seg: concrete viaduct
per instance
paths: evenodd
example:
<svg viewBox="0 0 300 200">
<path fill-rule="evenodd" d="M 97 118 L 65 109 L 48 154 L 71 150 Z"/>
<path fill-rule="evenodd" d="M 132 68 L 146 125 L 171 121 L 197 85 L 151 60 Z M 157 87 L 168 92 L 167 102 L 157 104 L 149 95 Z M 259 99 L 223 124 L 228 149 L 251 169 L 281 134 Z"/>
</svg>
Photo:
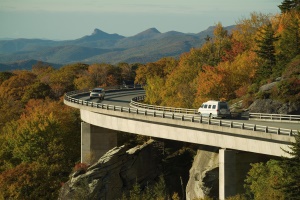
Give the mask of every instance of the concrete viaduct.
<svg viewBox="0 0 300 200">
<path fill-rule="evenodd" d="M 80 115 L 82 120 L 81 131 L 82 146 L 81 153 L 81 161 L 87 163 L 91 162 L 89 157 L 92 151 L 95 159 L 97 160 L 106 152 L 117 145 L 117 131 L 119 131 L 148 136 L 199 144 L 217 147 L 219 147 L 219 200 L 236 194 L 236 169 L 237 161 L 235 157 L 235 151 L 249 152 L 274 156 L 291 156 L 281 149 L 289 150 L 289 145 L 296 140 L 291 136 L 298 131 L 292 130 L 286 133 L 278 132 L 270 133 L 267 131 L 268 127 L 264 127 L 260 132 L 256 126 L 246 128 L 245 124 L 238 124 L 225 122 L 218 120 L 213 122 L 208 119 L 203 119 L 193 115 L 175 114 L 163 112 L 148 111 L 144 109 L 133 108 L 107 104 L 88 101 L 88 95 L 81 92 L 70 92 L 65 95 L 64 103 L 69 106 L 80 109 Z M 111 95 L 118 93 L 118 91 L 111 91 Z M 107 93 L 107 99 L 109 99 L 109 93 Z"/>
</svg>

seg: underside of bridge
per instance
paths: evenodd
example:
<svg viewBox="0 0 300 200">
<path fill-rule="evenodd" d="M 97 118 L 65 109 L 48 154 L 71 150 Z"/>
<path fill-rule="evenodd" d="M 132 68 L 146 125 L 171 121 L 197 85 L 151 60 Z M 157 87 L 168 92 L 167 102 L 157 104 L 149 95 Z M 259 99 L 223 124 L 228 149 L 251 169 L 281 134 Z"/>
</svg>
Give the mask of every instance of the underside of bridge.
<svg viewBox="0 0 300 200">
<path fill-rule="evenodd" d="M 228 197 L 233 196 L 243 191 L 244 180 L 249 169 L 251 163 L 266 161 L 268 159 L 273 156 L 264 155 L 248 152 L 238 151 L 230 149 L 226 149 L 220 148 L 219 151 L 219 199 L 223 200 Z M 113 130 L 96 126 L 82 121 L 81 128 L 81 163 L 91 164 L 95 162 L 108 151 L 113 148 L 117 146 L 118 142 L 118 131 Z"/>
</svg>

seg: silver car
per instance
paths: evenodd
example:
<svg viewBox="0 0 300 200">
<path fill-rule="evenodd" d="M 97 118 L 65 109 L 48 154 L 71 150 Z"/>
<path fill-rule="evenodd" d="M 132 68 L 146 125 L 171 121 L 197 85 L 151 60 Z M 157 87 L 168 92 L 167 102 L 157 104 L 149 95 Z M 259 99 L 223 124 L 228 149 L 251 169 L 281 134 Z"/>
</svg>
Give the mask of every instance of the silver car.
<svg viewBox="0 0 300 200">
<path fill-rule="evenodd" d="M 94 88 L 94 89 L 90 91 L 90 99 L 96 98 L 100 98 L 98 99 L 103 100 L 105 96 L 105 90 L 102 88 Z"/>
</svg>

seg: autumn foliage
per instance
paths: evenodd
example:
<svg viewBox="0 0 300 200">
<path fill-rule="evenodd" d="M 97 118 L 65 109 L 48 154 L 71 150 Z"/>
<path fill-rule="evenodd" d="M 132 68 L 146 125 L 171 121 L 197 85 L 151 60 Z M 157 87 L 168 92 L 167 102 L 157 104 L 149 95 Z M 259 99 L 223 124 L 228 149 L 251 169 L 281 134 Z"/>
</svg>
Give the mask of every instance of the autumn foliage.
<svg viewBox="0 0 300 200">
<path fill-rule="evenodd" d="M 191 49 L 177 58 L 163 58 L 155 62 L 143 64 L 134 64 L 120 63 L 116 65 L 97 63 L 91 65 L 79 63 L 67 65 L 59 69 L 39 63 L 33 67 L 31 71 L 0 72 L 0 199 L 56 199 L 61 183 L 65 182 L 75 165 L 75 170 L 86 170 L 86 165 L 78 164 L 80 157 L 80 120 L 78 111 L 64 105 L 61 99 L 65 92 L 75 90 L 90 89 L 94 87 L 103 87 L 121 84 L 125 80 L 135 80 L 135 83 L 145 85 L 146 97 L 146 102 L 151 104 L 169 106 L 191 108 L 197 108 L 205 101 L 210 99 L 231 101 L 243 100 L 247 106 L 253 98 L 260 98 L 259 89 L 263 84 L 273 82 L 279 77 L 283 78 L 272 90 L 268 96 L 283 101 L 300 101 L 300 20 L 299 5 L 289 4 L 297 1 L 285 1 L 281 8 L 282 13 L 274 16 L 257 13 L 252 13 L 249 18 L 242 19 L 237 22 L 235 29 L 229 31 L 224 28 L 221 23 L 216 24 L 213 36 L 208 36 L 201 47 Z"/>
<path fill-rule="evenodd" d="M 252 13 L 250 18 L 239 20 L 236 26 L 230 33 L 222 27 L 222 24 L 218 23 L 215 28 L 213 37 L 207 37 L 203 46 L 197 49 L 191 49 L 188 53 L 182 54 L 178 61 L 166 62 L 166 59 L 144 65 L 138 68 L 136 72 L 136 83 L 147 83 L 146 92 L 147 97 L 146 101 L 151 104 L 179 107 L 193 108 L 197 108 L 205 101 L 213 99 L 216 100 L 225 100 L 229 101 L 239 99 L 249 102 L 249 95 L 253 99 L 258 90 L 261 85 L 274 81 L 278 77 L 284 76 L 286 80 L 273 91 L 273 97 L 277 94 L 284 93 L 289 96 L 277 95 L 280 100 L 289 99 L 294 101 L 298 99 L 299 87 L 298 88 L 299 76 L 287 76 L 287 67 L 291 72 L 300 67 L 294 65 L 299 61 L 300 21 L 300 13 L 295 11 L 273 16 L 257 13 Z M 284 82 L 290 83 L 296 87 L 290 93 L 284 92 L 285 86 L 283 86 Z M 296 98 L 287 98 L 293 94 Z"/>
<path fill-rule="evenodd" d="M 86 169 L 87 165 L 81 164 L 74 165 L 80 160 L 80 119 L 78 110 L 64 105 L 62 97 L 65 92 L 80 89 L 88 89 L 99 86 L 108 86 L 120 84 L 123 79 L 133 79 L 134 73 L 133 66 L 124 64 L 117 66 L 105 64 L 91 64 L 93 65 L 79 64 L 67 65 L 59 69 L 55 69 L 42 63 L 38 63 L 29 71 L 0 72 L 0 199 L 56 199 L 62 183 L 66 182 L 75 165 L 76 169 Z"/>
</svg>

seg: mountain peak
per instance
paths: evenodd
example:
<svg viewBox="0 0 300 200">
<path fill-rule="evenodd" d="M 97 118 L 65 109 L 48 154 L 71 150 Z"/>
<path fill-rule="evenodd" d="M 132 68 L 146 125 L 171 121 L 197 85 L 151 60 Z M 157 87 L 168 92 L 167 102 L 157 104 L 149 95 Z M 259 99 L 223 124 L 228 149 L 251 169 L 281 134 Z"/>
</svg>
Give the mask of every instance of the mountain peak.
<svg viewBox="0 0 300 200">
<path fill-rule="evenodd" d="M 95 28 L 97 29 L 94 29 L 93 33 L 90 35 L 85 36 L 77 40 L 79 40 L 83 42 L 91 41 L 102 40 L 108 40 L 106 39 L 116 40 L 124 38 L 125 37 L 117 34 L 109 34 L 105 32 L 101 31 L 102 30 Z"/>
<path fill-rule="evenodd" d="M 155 28 L 150 28 L 146 30 L 138 34 L 138 35 L 143 34 L 148 34 L 146 35 L 155 34 L 160 34 L 160 32 Z"/>
<path fill-rule="evenodd" d="M 155 28 L 150 28 L 146 30 L 147 32 L 156 33 L 162 33 Z"/>
<path fill-rule="evenodd" d="M 156 28 L 151 28 L 146 30 L 142 32 L 141 32 L 134 36 L 132 36 L 138 39 L 149 39 L 161 34 Z"/>
<path fill-rule="evenodd" d="M 92 34 L 93 35 L 97 35 L 102 34 L 100 35 L 108 34 L 104 32 L 99 29 L 96 28 L 96 30 L 95 28 Z"/>
</svg>

